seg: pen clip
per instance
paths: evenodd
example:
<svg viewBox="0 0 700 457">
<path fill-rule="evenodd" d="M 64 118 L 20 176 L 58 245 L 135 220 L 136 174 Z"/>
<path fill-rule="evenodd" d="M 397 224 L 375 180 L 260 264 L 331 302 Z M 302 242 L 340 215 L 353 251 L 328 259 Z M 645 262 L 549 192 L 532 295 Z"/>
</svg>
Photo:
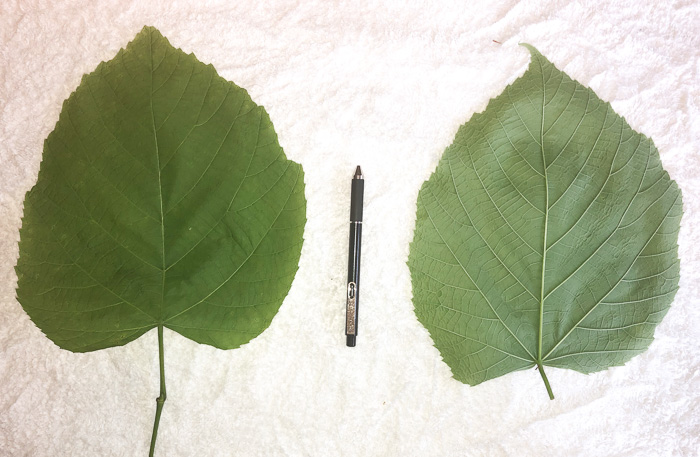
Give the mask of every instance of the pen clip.
<svg viewBox="0 0 700 457">
<path fill-rule="evenodd" d="M 346 335 L 355 335 L 356 329 L 355 330 L 356 312 L 356 295 L 357 291 L 355 282 L 350 282 L 347 286 L 347 295 L 346 318 Z"/>
</svg>

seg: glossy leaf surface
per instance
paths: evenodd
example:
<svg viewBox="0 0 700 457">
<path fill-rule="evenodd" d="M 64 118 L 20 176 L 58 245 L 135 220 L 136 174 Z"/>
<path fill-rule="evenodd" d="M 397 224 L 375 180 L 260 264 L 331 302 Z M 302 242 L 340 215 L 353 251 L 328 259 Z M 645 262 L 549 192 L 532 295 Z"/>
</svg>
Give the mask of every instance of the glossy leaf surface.
<svg viewBox="0 0 700 457">
<path fill-rule="evenodd" d="M 266 111 L 254 103 L 245 90 L 219 77 L 214 68 L 175 48 L 155 29 L 147 26 L 112 60 L 100 64 L 94 72 L 84 76 L 77 90 L 65 101 L 58 123 L 47 139 L 37 184 L 26 196 L 18 265 L 18 299 L 37 326 L 60 347 L 80 353 L 128 343 L 159 324 L 195 341 L 221 348 L 234 348 L 251 340 L 268 326 L 287 293 L 297 269 L 305 220 L 304 180 L 301 166 L 286 159 Z"/>
</svg>

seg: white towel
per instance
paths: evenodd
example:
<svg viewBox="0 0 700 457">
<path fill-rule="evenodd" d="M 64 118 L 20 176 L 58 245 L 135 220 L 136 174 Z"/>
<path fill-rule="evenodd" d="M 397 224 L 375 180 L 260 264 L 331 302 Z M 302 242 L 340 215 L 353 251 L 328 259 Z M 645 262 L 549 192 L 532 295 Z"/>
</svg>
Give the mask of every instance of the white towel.
<svg viewBox="0 0 700 457">
<path fill-rule="evenodd" d="M 402 2 L 302 0 L 270 2 L 216 1 L 95 1 L 3 0 L 0 11 L 0 456 L 146 456 L 158 392 L 158 354 L 155 329 L 127 346 L 79 355 L 57 348 L 31 322 L 15 298 L 17 245 L 24 193 L 35 184 L 44 140 L 55 125 L 63 101 L 101 60 L 109 60 L 145 25 L 154 25 L 176 46 L 215 66 L 222 76 L 248 89 L 253 99 L 267 108 L 287 156 L 305 167 L 308 220 L 299 271 L 288 297 L 267 331 L 240 350 L 224 351 L 194 343 L 166 329 L 165 349 L 168 396 L 160 426 L 157 456 L 557 456 L 695 456 L 700 445 L 700 281 L 700 1 L 550 1 Z M 417 192 L 462 124 L 524 71 L 530 55 L 518 42 L 532 43 L 559 68 L 594 90 L 640 132 L 652 137 L 670 174 L 682 188 L 685 212 L 680 233 L 681 278 L 679 291 L 649 350 L 624 366 L 587 376 L 571 371 L 547 369 L 557 400 L 549 401 L 539 374 L 529 369 L 472 387 L 456 382 L 412 310 L 410 277 L 406 262 L 414 225 Z M 346 349 L 343 328 L 350 176 L 358 163 L 366 174 L 362 270 L 363 290 L 358 347 Z"/>
</svg>

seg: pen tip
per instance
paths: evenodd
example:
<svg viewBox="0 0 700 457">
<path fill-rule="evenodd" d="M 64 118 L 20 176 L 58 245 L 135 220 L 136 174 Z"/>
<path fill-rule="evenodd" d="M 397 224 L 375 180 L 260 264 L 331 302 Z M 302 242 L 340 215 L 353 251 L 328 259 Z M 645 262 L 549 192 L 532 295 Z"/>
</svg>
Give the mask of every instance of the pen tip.
<svg viewBox="0 0 700 457">
<path fill-rule="evenodd" d="M 359 179 L 363 179 L 363 176 L 362 171 L 360 166 L 358 165 L 356 168 L 354 175 L 354 178 Z"/>
</svg>

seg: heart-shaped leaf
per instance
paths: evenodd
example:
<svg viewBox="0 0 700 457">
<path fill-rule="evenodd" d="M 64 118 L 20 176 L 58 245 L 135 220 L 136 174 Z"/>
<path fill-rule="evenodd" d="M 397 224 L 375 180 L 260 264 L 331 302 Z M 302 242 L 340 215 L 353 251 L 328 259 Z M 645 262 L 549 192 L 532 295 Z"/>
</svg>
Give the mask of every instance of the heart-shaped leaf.
<svg viewBox="0 0 700 457">
<path fill-rule="evenodd" d="M 253 102 L 246 91 L 219 76 L 214 68 L 175 48 L 155 29 L 147 26 L 113 60 L 101 63 L 93 73 L 84 76 L 77 90 L 66 100 L 54 131 L 47 137 L 37 183 L 26 196 L 17 270 L 19 301 L 36 325 L 59 347 L 80 353 L 125 344 L 158 327 L 163 376 L 162 332 L 166 327 L 192 340 L 225 349 L 235 348 L 249 341 L 267 328 L 288 292 L 297 269 L 306 217 L 302 166 L 286 159 L 266 111 Z M 163 378 L 157 415 L 166 397 Z"/>
<path fill-rule="evenodd" d="M 591 91 L 560 71 L 529 45 L 532 57 L 528 70 L 482 111 L 460 128 L 452 145 L 446 150 L 436 170 L 419 192 L 416 227 L 408 263 L 411 270 L 415 311 L 457 380 L 474 385 L 513 371 L 537 366 L 549 393 L 553 397 L 543 366 L 566 368 L 589 373 L 622 364 L 649 347 L 655 328 L 670 306 L 678 286 L 677 234 L 682 211 L 681 192 L 662 167 L 658 153 L 651 140 L 633 131 L 627 123 Z"/>
</svg>

